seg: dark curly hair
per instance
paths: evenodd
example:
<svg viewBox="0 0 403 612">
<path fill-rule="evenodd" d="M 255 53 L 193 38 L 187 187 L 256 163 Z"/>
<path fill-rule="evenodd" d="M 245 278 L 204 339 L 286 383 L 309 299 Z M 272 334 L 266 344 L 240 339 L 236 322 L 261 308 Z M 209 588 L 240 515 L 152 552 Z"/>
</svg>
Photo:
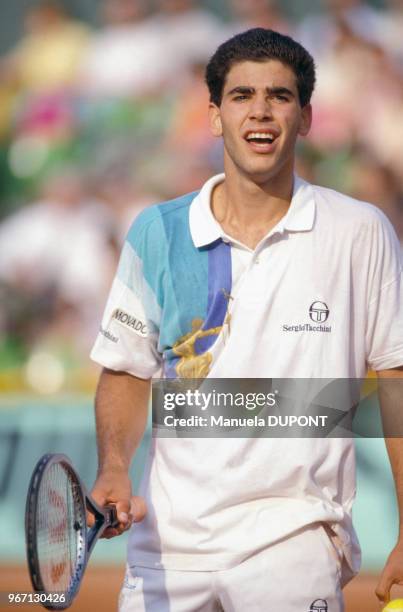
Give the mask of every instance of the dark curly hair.
<svg viewBox="0 0 403 612">
<path fill-rule="evenodd" d="M 234 64 L 245 61 L 252 61 L 261 62 L 274 59 L 279 61 L 291 68 L 295 74 L 301 107 L 303 107 L 310 102 L 315 83 L 315 66 L 313 58 L 304 47 L 290 37 L 269 29 L 259 28 L 253 28 L 234 36 L 219 46 L 206 67 L 205 78 L 210 94 L 210 101 L 220 107 L 222 99 L 222 94 L 227 75 Z"/>
</svg>

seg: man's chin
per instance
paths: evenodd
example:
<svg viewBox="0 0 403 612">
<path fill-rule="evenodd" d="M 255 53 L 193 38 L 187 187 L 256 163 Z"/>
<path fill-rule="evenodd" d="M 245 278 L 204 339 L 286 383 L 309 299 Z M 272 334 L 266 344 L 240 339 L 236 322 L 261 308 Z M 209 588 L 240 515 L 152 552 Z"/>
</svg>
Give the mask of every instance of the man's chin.
<svg viewBox="0 0 403 612">
<path fill-rule="evenodd" d="M 256 166 L 245 167 L 243 170 L 243 174 L 251 180 L 257 184 L 261 184 L 266 183 L 271 180 L 277 176 L 279 172 L 279 168 L 275 167 L 260 166 Z"/>
</svg>

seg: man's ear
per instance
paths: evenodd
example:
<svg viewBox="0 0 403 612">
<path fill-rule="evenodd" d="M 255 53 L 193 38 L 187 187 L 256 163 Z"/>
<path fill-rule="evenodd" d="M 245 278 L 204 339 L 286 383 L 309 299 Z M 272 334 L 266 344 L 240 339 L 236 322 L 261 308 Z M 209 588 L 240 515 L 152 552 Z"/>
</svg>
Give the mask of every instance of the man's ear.
<svg viewBox="0 0 403 612">
<path fill-rule="evenodd" d="M 299 129 L 298 134 L 302 136 L 306 136 L 309 132 L 311 127 L 312 121 L 312 108 L 311 104 L 307 104 L 302 108 L 301 115 L 301 120 Z"/>
<path fill-rule="evenodd" d="M 210 101 L 208 113 L 209 116 L 210 130 L 213 135 L 214 136 L 218 137 L 222 136 L 222 127 L 220 111 L 219 107 Z"/>
</svg>

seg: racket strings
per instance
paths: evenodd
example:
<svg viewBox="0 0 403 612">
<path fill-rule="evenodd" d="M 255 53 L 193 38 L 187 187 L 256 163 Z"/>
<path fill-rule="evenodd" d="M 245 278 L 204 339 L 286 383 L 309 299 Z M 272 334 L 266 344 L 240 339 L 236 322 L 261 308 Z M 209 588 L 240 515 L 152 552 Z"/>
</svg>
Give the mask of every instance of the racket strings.
<svg viewBox="0 0 403 612">
<path fill-rule="evenodd" d="M 38 556 L 41 576 L 45 591 L 69 592 L 74 584 L 76 575 L 80 568 L 80 562 L 83 544 L 82 539 L 82 532 L 86 527 L 76 483 L 69 472 L 58 462 L 49 466 L 42 479 L 38 494 L 38 502 L 36 519 Z"/>
</svg>

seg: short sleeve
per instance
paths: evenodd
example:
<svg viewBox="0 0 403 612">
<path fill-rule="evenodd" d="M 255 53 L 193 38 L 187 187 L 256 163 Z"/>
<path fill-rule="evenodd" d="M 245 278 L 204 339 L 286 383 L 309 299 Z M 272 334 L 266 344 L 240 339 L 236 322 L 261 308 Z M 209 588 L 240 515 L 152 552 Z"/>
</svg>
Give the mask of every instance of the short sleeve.
<svg viewBox="0 0 403 612">
<path fill-rule="evenodd" d="M 143 262 L 134 245 L 126 240 L 121 256 L 117 272 L 107 302 L 99 332 L 91 353 L 91 358 L 96 362 L 107 368 L 117 371 L 123 371 L 140 378 L 149 379 L 161 369 L 162 357 L 158 350 L 160 310 L 152 293 L 143 276 Z M 132 230 L 131 236 L 136 235 Z"/>
<path fill-rule="evenodd" d="M 403 365 L 403 297 L 402 260 L 400 246 L 396 235 L 389 221 L 381 213 L 372 238 L 370 267 L 371 271 L 371 287 L 368 306 L 366 336 L 366 343 L 367 365 L 374 370 L 390 369 Z"/>
</svg>

